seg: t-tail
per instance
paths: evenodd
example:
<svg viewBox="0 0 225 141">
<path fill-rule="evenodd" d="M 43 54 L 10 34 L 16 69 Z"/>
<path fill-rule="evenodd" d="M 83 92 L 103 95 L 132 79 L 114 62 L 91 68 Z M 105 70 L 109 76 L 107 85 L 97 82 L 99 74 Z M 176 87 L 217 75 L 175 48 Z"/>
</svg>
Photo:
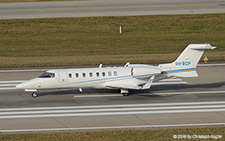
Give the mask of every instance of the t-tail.
<svg viewBox="0 0 225 141">
<path fill-rule="evenodd" d="M 217 47 L 214 47 L 209 44 L 189 44 L 176 60 L 174 62 L 165 64 L 160 64 L 159 67 L 162 71 L 162 73 L 166 75 L 166 77 L 176 76 L 179 77 L 197 77 L 198 75 L 196 71 L 197 69 L 197 67 L 196 67 L 203 54 L 206 49 L 214 49 Z"/>
</svg>

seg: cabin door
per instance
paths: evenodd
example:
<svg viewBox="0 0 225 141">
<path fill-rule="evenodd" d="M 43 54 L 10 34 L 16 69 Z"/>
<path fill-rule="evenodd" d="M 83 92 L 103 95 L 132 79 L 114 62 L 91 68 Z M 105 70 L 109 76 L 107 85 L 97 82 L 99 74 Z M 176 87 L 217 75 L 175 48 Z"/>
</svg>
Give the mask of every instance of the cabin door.
<svg viewBox="0 0 225 141">
<path fill-rule="evenodd" d="M 66 70 L 60 70 L 59 73 L 59 82 L 62 83 L 67 82 L 68 81 L 67 72 Z"/>
</svg>

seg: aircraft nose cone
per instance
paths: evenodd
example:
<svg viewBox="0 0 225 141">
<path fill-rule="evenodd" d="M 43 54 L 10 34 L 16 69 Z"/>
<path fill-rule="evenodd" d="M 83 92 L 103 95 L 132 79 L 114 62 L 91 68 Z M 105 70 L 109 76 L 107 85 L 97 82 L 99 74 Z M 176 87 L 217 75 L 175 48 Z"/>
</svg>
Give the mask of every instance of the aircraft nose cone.
<svg viewBox="0 0 225 141">
<path fill-rule="evenodd" d="M 26 81 L 17 85 L 16 86 L 17 89 L 33 89 L 38 88 L 39 81 L 36 80 L 38 79 L 31 79 L 33 80 Z"/>
<path fill-rule="evenodd" d="M 19 89 L 23 89 L 24 87 L 22 83 L 15 86 L 17 87 L 15 88 Z"/>
</svg>

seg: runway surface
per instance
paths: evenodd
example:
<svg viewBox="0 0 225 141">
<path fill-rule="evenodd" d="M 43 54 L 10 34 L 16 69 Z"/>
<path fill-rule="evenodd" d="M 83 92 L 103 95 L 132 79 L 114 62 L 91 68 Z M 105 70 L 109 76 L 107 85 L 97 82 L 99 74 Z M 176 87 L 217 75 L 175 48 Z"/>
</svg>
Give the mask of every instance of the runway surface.
<svg viewBox="0 0 225 141">
<path fill-rule="evenodd" d="M 183 1 L 177 0 L 137 0 L 139 1 L 131 0 L 116 0 L 112 1 L 108 0 L 100 0 L 98 1 L 75 1 L 53 2 L 47 2 L 15 3 L 6 3 L 0 4 L 0 19 L 13 19 L 36 18 L 45 18 L 68 17 L 82 17 L 105 16 L 121 16 L 142 15 L 158 15 L 165 14 L 194 14 L 217 13 L 225 13 L 225 0 L 187 0 Z"/>
<path fill-rule="evenodd" d="M 14 89 L 15 85 L 41 74 L 47 69 L 43 68 L 19 69 L 14 69 L 0 70 L 0 131 L 2 134 L 7 133 L 59 131 L 72 131 L 95 130 L 130 129 L 174 128 L 181 127 L 225 126 L 225 64 L 211 64 L 207 65 L 198 65 L 199 78 L 193 78 L 184 79 L 176 78 L 172 78 L 155 83 L 150 90 L 140 91 L 131 91 L 131 96 L 124 97 L 115 90 L 104 90 L 84 89 L 84 93 L 79 93 L 77 89 L 44 90 L 39 92 L 40 97 L 34 98 L 28 93 L 21 90 Z"/>
</svg>

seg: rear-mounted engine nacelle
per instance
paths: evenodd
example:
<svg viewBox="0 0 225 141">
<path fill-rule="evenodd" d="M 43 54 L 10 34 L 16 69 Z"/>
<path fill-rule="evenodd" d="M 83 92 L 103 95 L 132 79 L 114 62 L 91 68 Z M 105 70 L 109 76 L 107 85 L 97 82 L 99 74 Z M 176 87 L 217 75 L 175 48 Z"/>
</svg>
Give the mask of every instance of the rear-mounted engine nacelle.
<svg viewBox="0 0 225 141">
<path fill-rule="evenodd" d="M 161 69 L 155 68 L 157 67 L 149 66 L 133 66 L 132 69 L 132 76 L 138 78 L 143 78 L 153 76 L 162 74 L 161 73 Z"/>
</svg>

